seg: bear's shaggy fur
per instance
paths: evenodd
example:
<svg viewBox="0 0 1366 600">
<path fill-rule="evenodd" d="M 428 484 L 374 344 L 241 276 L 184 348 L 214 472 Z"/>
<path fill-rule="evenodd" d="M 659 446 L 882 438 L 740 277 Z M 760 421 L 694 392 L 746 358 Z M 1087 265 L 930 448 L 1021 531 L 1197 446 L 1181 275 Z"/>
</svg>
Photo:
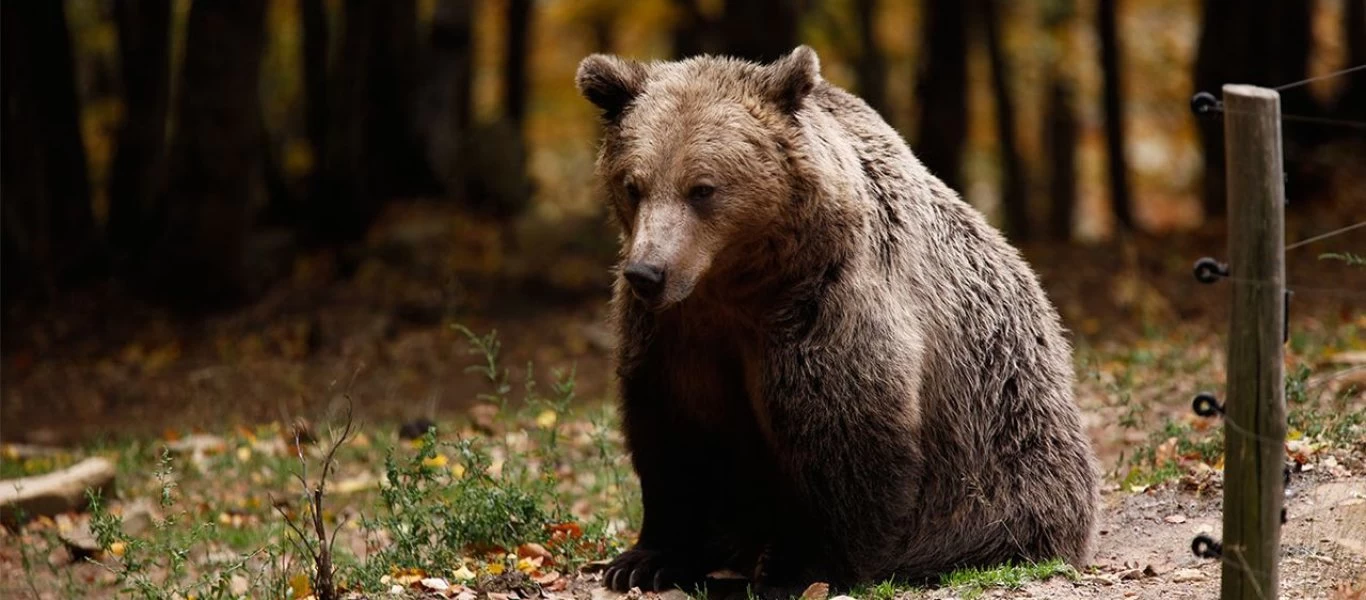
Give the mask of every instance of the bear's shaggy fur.
<svg viewBox="0 0 1366 600">
<path fill-rule="evenodd" d="M 618 338 L 617 370 L 626 438 L 642 487 L 645 516 L 638 543 L 609 565 L 605 584 L 617 590 L 695 585 L 710 571 L 727 568 L 749 575 L 758 592 L 768 596 L 797 592 L 816 580 L 842 587 L 892 577 L 919 579 L 961 567 L 1058 557 L 1080 566 L 1087 560 L 1097 495 L 1097 468 L 1072 398 L 1071 354 L 1056 313 L 1024 260 L 984 218 L 923 167 L 895 131 L 860 99 L 821 79 L 815 51 L 803 46 L 771 65 L 707 56 L 672 62 L 643 63 L 600 54 L 582 60 L 576 77 L 580 92 L 601 109 L 606 128 L 597 171 L 623 233 L 622 258 L 612 306 Z"/>
</svg>

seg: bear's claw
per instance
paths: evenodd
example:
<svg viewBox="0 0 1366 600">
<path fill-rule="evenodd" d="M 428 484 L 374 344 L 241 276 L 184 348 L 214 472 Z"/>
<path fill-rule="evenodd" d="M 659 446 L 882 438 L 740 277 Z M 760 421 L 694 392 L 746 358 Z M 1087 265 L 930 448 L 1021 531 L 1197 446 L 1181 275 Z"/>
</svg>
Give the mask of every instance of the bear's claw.
<svg viewBox="0 0 1366 600">
<path fill-rule="evenodd" d="M 614 591 L 625 592 L 633 588 L 640 588 L 642 592 L 661 591 L 696 583 L 701 580 L 697 572 L 677 557 L 665 552 L 634 548 L 615 558 L 607 568 L 603 577 L 603 585 Z"/>
</svg>

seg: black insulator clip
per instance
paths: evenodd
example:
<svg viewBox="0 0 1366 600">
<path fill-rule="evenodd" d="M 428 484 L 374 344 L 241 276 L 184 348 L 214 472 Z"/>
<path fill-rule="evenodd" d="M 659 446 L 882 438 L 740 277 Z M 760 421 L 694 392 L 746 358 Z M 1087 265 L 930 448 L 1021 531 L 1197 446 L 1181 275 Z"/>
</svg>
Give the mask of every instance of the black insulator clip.
<svg viewBox="0 0 1366 600">
<path fill-rule="evenodd" d="M 1199 282 L 1207 284 L 1215 283 L 1220 277 L 1228 277 L 1230 273 L 1228 265 L 1221 263 L 1214 259 L 1209 257 L 1204 257 L 1195 262 L 1193 272 L 1195 277 Z"/>
<path fill-rule="evenodd" d="M 1202 392 L 1194 397 L 1192 404 L 1192 409 L 1198 416 L 1205 417 L 1212 417 L 1216 415 L 1222 415 L 1224 412 L 1224 408 L 1213 394 L 1206 392 Z"/>
<path fill-rule="evenodd" d="M 1209 92 L 1198 92 L 1192 96 L 1190 102 L 1192 112 L 1197 116 L 1208 116 L 1223 110 L 1222 102 Z"/>
<path fill-rule="evenodd" d="M 1195 537 L 1191 544 L 1191 550 L 1197 557 L 1204 558 L 1220 558 L 1222 555 L 1222 544 L 1205 534 L 1200 534 Z"/>
</svg>

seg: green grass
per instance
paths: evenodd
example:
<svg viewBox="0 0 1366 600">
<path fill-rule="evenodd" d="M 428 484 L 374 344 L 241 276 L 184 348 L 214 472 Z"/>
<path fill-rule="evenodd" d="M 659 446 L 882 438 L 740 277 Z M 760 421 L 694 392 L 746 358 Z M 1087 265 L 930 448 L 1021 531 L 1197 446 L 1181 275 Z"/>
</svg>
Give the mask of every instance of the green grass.
<svg viewBox="0 0 1366 600">
<path fill-rule="evenodd" d="M 375 597 L 387 594 L 393 577 L 416 573 L 459 581 L 477 591 L 551 571 L 569 575 L 586 561 L 611 557 L 630 544 L 642 518 L 638 483 L 625 453 L 614 407 L 577 402 L 574 371 L 560 372 L 548 383 L 512 381 L 498 360 L 499 339 L 464 331 L 474 354 L 472 374 L 488 383 L 479 399 L 497 413 L 490 429 L 463 419 L 444 420 L 419 440 L 399 440 L 397 423 L 364 423 L 337 448 L 321 515 L 329 537 L 336 535 L 336 580 L 342 588 Z M 247 597 L 291 597 L 315 578 L 311 557 L 318 547 L 308 489 L 317 484 L 326 453 L 342 424 L 336 419 L 314 423 L 319 443 L 304 446 L 303 462 L 285 439 L 293 440 L 281 423 L 218 433 L 224 448 L 198 458 L 166 451 L 166 440 L 110 438 L 46 461 L 0 460 L 4 477 L 46 472 L 86 455 L 104 455 L 118 464 L 118 498 L 99 498 L 91 511 L 93 530 L 105 551 L 92 558 L 94 573 L 49 564 L 48 556 L 61 545 L 52 522 L 34 522 L 13 537 L 20 547 L 27 588 L 52 590 L 60 597 L 83 597 L 88 587 L 105 596 L 159 599 L 175 597 L 220 598 Z M 1119 429 L 1145 432 L 1146 441 L 1128 450 L 1115 475 L 1128 490 L 1181 478 L 1195 462 L 1217 464 L 1223 453 L 1222 424 L 1153 409 L 1175 403 L 1173 381 L 1204 377 L 1212 368 L 1208 341 L 1151 337 L 1131 346 L 1079 350 L 1079 384 L 1101 394 Z M 1318 356 L 1359 347 L 1357 326 L 1348 325 L 1329 332 L 1302 332 L 1293 339 L 1286 388 L 1290 434 L 1330 445 L 1366 445 L 1366 412 L 1359 410 L 1360 389 L 1326 393 L 1310 367 Z M 1059 560 L 1044 563 L 958 571 L 940 581 L 963 598 L 1074 572 Z M 143 498 L 158 507 L 151 528 L 135 534 L 123 530 L 114 506 Z M 853 597 L 880 600 L 919 595 L 924 591 L 887 581 L 851 590 Z M 516 550 L 529 542 L 546 547 L 554 564 L 530 565 Z M 1200 381 L 1202 387 L 1218 391 L 1214 381 Z"/>
<path fill-rule="evenodd" d="M 610 407 L 582 408 L 575 400 L 574 371 L 561 372 L 543 389 L 530 379 L 513 386 L 497 359 L 497 338 L 469 336 L 480 365 L 476 369 L 491 385 L 481 400 L 497 408 L 492 434 L 475 428 L 469 420 L 443 421 L 418 440 L 399 440 L 397 423 L 358 424 L 357 435 L 339 438 L 340 422 L 316 424 L 319 441 L 296 454 L 287 431 L 278 424 L 219 433 L 223 448 L 198 457 L 172 452 L 168 441 L 105 439 L 84 450 L 114 458 L 119 470 L 119 498 L 91 497 L 91 529 L 103 550 L 91 558 L 102 594 L 147 599 L 178 598 L 294 597 L 317 582 L 313 559 L 320 545 L 313 527 L 314 506 L 308 491 L 318 484 L 329 449 L 337 443 L 321 512 L 328 541 L 334 540 L 335 581 L 344 589 L 374 595 L 389 592 L 387 577 L 412 573 L 463 581 L 474 589 L 488 582 L 528 577 L 553 572 L 572 574 L 584 562 L 614 555 L 627 545 L 640 522 L 639 492 Z M 83 597 L 69 567 L 52 567 L 46 557 L 60 545 L 53 522 L 39 519 L 20 531 L 27 588 L 59 590 L 61 597 Z M 115 507 L 144 497 L 158 509 L 145 532 L 126 532 Z M 550 562 L 517 554 L 528 544 L 539 544 L 551 553 Z M 7 470 L 28 474 L 45 469 L 46 465 L 5 460 Z M 375 483 L 338 492 L 339 485 L 367 479 Z M 592 506 L 591 516 L 573 511 L 581 505 Z"/>
<path fill-rule="evenodd" d="M 951 588 L 963 598 L 976 598 L 989 589 L 995 588 L 1018 589 L 1030 582 L 1041 581 L 1057 576 L 1063 576 L 1073 579 L 1078 575 L 1071 566 L 1059 559 L 1055 559 L 1046 562 L 1022 564 L 1009 564 L 991 568 L 973 568 L 959 570 L 944 576 L 941 580 L 941 585 Z"/>
<path fill-rule="evenodd" d="M 1017 589 L 1031 582 L 1043 581 L 1056 576 L 1064 576 L 1074 580 L 1078 575 L 1075 569 L 1060 559 L 1055 559 L 1038 563 L 1006 564 L 994 567 L 960 569 L 942 576 L 938 582 L 941 587 L 949 588 L 961 598 L 975 598 L 992 588 Z M 898 597 L 920 597 L 926 589 L 900 583 L 895 580 L 887 580 L 881 582 L 859 586 L 850 591 L 848 595 L 859 600 L 893 600 Z"/>
<path fill-rule="evenodd" d="M 912 588 L 902 588 L 893 580 L 889 580 L 878 583 L 862 586 L 850 591 L 849 595 L 860 600 L 893 600 L 900 590 Z"/>
<path fill-rule="evenodd" d="M 1144 442 L 1127 449 L 1120 458 L 1113 475 L 1126 490 L 1137 490 L 1179 479 L 1199 463 L 1217 467 L 1222 464 L 1224 449 L 1224 426 L 1219 416 L 1202 420 L 1191 415 L 1165 416 L 1154 427 L 1149 416 L 1149 406 L 1154 400 L 1169 401 L 1171 381 L 1184 375 L 1189 365 L 1179 359 L 1180 349 L 1172 349 L 1154 356 L 1150 350 L 1132 349 L 1121 355 L 1123 359 L 1109 362 L 1110 372 L 1105 379 L 1105 389 L 1110 405 L 1119 409 L 1117 424 L 1122 428 L 1148 432 Z M 1288 439 L 1312 439 L 1319 447 L 1336 448 L 1366 447 L 1366 411 L 1361 410 L 1362 390 L 1350 385 L 1335 394 L 1326 393 L 1323 384 L 1313 383 L 1314 377 L 1332 373 L 1310 367 L 1321 357 L 1355 347 L 1357 328 L 1352 324 L 1345 324 L 1330 331 L 1300 330 L 1293 333 L 1288 352 L 1293 362 L 1285 370 Z M 1219 382 L 1202 382 L 1201 388 L 1214 390 L 1220 402 L 1225 402 Z M 1086 368 L 1098 374 L 1100 360 L 1093 353 Z"/>
</svg>

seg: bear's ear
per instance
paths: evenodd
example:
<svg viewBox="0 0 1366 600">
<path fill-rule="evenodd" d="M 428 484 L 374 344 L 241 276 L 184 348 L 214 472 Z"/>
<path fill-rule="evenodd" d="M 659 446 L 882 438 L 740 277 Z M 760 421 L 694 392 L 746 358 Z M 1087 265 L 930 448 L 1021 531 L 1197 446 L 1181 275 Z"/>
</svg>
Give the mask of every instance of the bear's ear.
<svg viewBox="0 0 1366 600">
<path fill-rule="evenodd" d="M 802 101 L 814 88 L 820 78 L 820 67 L 818 55 L 810 46 L 800 45 L 786 56 L 765 67 L 766 85 L 770 98 L 789 114 L 794 113 L 800 108 Z"/>
<path fill-rule="evenodd" d="M 592 54 L 581 61 L 576 74 L 576 85 L 582 95 L 603 111 L 603 117 L 608 121 L 614 121 L 624 112 L 627 107 L 643 90 L 648 74 L 643 64 L 635 61 L 604 54 Z"/>
</svg>

